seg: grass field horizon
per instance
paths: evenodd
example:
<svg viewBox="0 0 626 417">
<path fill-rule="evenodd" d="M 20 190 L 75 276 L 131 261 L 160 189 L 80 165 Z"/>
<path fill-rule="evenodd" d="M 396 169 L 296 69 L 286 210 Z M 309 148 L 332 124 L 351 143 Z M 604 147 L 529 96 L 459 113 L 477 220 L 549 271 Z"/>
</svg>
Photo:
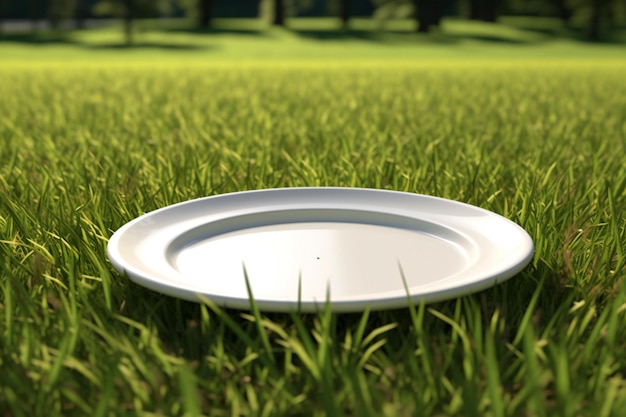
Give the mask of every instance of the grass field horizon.
<svg viewBox="0 0 626 417">
<path fill-rule="evenodd" d="M 441 28 L 428 35 L 414 33 L 414 22 L 410 19 L 396 19 L 385 22 L 367 18 L 354 18 L 349 30 L 340 30 L 337 19 L 325 18 L 291 18 L 287 28 L 271 27 L 259 19 L 215 19 L 213 30 L 203 31 L 192 29 L 187 20 L 138 21 L 135 26 L 134 46 L 125 45 L 121 27 L 117 23 L 105 24 L 99 28 L 88 30 L 26 32 L 22 31 L 0 34 L 0 55 L 6 63 L 17 60 L 39 61 L 60 60 L 64 62 L 86 60 L 138 61 L 147 59 L 197 61 L 218 60 L 315 60 L 324 59 L 351 60 L 358 59 L 379 60 L 458 59 L 466 61 L 486 59 L 578 59 L 623 60 L 626 45 L 626 29 L 620 26 L 614 29 L 611 37 L 602 42 L 587 42 L 582 27 L 564 28 L 558 20 L 545 18 L 503 17 L 500 23 L 488 23 L 449 18 L 444 20 Z"/>
<path fill-rule="evenodd" d="M 263 36 L 181 34 L 178 42 L 217 43 L 216 50 L 176 50 L 157 46 L 177 42 L 161 31 L 140 33 L 137 48 L 85 48 L 85 43 L 112 45 L 121 42 L 121 31 L 115 27 L 77 34 L 75 43 L 0 42 L 0 376 L 0 414 L 8 416 L 337 415 L 436 416 L 621 416 L 626 408 L 626 289 L 625 285 L 626 207 L 626 63 L 622 46 L 565 40 L 505 44 L 475 38 L 447 44 L 335 39 L 314 41 L 278 30 L 275 44 Z M 105 256 L 108 239 L 121 225 L 151 210 L 195 198 L 243 190 L 303 186 L 369 187 L 432 195 L 473 204 L 511 219 L 529 232 L 536 246 L 533 260 L 519 275 L 491 289 L 445 302 L 387 311 L 352 314 L 270 314 L 225 310 L 211 304 L 195 304 L 163 296 L 136 285 L 114 270 Z"/>
</svg>

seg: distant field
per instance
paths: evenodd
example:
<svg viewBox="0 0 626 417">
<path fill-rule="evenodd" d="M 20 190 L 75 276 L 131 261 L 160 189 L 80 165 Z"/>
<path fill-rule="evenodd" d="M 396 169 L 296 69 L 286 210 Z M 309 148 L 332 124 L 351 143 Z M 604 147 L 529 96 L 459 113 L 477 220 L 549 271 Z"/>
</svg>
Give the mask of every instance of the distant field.
<svg viewBox="0 0 626 417">
<path fill-rule="evenodd" d="M 25 44 L 0 44 L 11 60 L 0 65 L 0 409 L 7 416 L 62 415 L 290 415 L 619 416 L 626 408 L 626 289 L 622 284 L 625 277 L 626 207 L 626 61 L 614 58 L 611 45 L 602 52 L 573 43 L 587 58 L 597 53 L 608 59 L 500 59 L 494 46 L 466 41 L 454 47 L 469 55 L 474 47 L 481 59 L 459 59 L 443 46 L 422 46 L 445 59 L 406 59 L 402 52 L 415 46 L 332 41 L 354 60 L 341 63 L 329 58 L 292 60 L 287 34 L 275 51 L 279 59 L 254 58 L 252 41 L 269 48 L 268 39 L 242 36 L 247 53 L 225 52 L 215 61 L 183 52 L 140 47 L 138 56 L 125 63 L 126 50 L 84 51 L 80 45 L 47 45 L 40 50 Z M 535 240 L 536 256 L 522 273 L 498 287 L 457 300 L 402 310 L 344 315 L 256 315 L 182 302 L 137 287 L 112 269 L 105 256 L 107 240 L 119 226 L 147 211 L 192 198 L 248 189 L 327 185 L 383 188 L 435 195 L 466 202 L 497 212 L 523 226 Z M 364 55 L 366 46 L 377 59 L 392 49 L 395 59 L 384 62 Z M 91 61 L 97 56 L 116 62 Z"/>
<path fill-rule="evenodd" d="M 583 26 L 568 30 L 556 19 L 538 19 L 515 17 L 503 17 L 498 24 L 452 19 L 444 19 L 441 28 L 428 35 L 416 34 L 414 20 L 382 20 L 354 18 L 348 31 L 338 30 L 339 21 L 328 18 L 297 18 L 288 21 L 288 30 L 270 27 L 259 19 L 217 19 L 211 32 L 200 32 L 191 28 L 189 22 L 184 20 L 140 21 L 136 23 L 135 48 L 125 48 L 122 28 L 114 22 L 102 24 L 101 28 L 84 31 L 27 33 L 23 32 L 9 32 L 0 36 L 0 59 L 6 62 L 23 59 L 33 61 L 50 60 L 133 61 L 149 59 L 175 60 L 224 60 L 325 59 L 342 60 L 365 59 L 389 60 L 410 59 L 453 59 L 474 60 L 489 58 L 523 60 L 532 59 L 622 59 L 626 54 L 626 28 L 617 27 L 608 42 L 586 43 Z"/>
</svg>

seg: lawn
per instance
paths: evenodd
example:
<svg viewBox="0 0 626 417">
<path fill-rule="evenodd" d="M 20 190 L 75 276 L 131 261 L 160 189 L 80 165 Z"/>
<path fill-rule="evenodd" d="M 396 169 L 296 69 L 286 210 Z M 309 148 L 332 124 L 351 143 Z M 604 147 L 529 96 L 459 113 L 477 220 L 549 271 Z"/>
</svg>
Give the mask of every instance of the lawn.
<svg viewBox="0 0 626 417">
<path fill-rule="evenodd" d="M 540 59 L 623 59 L 626 48 L 626 26 L 617 26 L 608 41 L 592 43 L 584 41 L 584 29 L 580 27 L 565 29 L 558 20 L 504 17 L 502 25 L 445 18 L 441 28 L 426 36 L 415 33 L 415 21 L 404 19 L 385 21 L 357 18 L 352 21 L 350 30 L 338 30 L 339 22 L 332 19 L 306 18 L 292 19 L 287 22 L 289 29 L 271 28 L 258 19 L 216 19 L 212 31 L 195 31 L 185 20 L 140 21 L 136 24 L 135 47 L 125 48 L 123 32 L 117 25 L 104 23 L 102 28 L 88 31 L 27 33 L 13 32 L 0 35 L 0 59 L 6 62 L 19 61 L 60 61 L 121 62 L 150 60 L 189 61 L 259 60 L 264 61 L 287 60 L 359 60 L 462 59 L 468 61 L 490 58 L 515 60 Z"/>
<path fill-rule="evenodd" d="M 611 44 L 591 45 L 566 38 L 510 43 L 467 37 L 446 44 L 405 32 L 387 34 L 363 30 L 373 37 L 316 39 L 276 29 L 258 34 L 227 32 L 209 34 L 145 31 L 135 49 L 114 46 L 122 39 L 117 27 L 67 35 L 48 42 L 18 39 L 0 46 L 0 153 L 0 409 L 6 416 L 67 415 L 259 415 L 620 416 L 626 409 L 626 268 L 626 94 L 624 46 Z M 335 315 L 326 310 L 313 315 L 248 313 L 180 301 L 141 288 L 113 270 L 106 257 L 106 241 L 117 228 L 141 214 L 166 205 L 208 195 L 260 188 L 330 185 L 381 188 L 427 194 L 467 202 L 501 214 L 525 228 L 535 241 L 535 258 L 521 274 L 494 288 L 456 300 L 390 311 Z M 215 48 L 168 48 L 166 43 L 215 44 Z M 523 37 L 532 35 L 519 29 L 489 27 L 502 37 L 510 30 Z"/>
</svg>

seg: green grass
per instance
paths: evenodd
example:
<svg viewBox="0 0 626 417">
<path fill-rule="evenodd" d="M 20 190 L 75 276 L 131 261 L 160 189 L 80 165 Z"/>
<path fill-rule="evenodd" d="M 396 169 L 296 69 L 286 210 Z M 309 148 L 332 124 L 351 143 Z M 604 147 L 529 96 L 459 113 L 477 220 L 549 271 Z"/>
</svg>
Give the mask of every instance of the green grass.
<svg viewBox="0 0 626 417">
<path fill-rule="evenodd" d="M 383 22 L 371 19 L 355 18 L 349 31 L 338 30 L 339 21 L 327 18 L 291 19 L 288 23 L 289 29 L 271 28 L 258 19 L 216 19 L 213 30 L 207 33 L 190 30 L 188 22 L 179 20 L 167 21 L 139 21 L 136 26 L 135 48 L 124 47 L 123 31 L 117 26 L 106 26 L 97 30 L 37 34 L 17 33 L 0 35 L 0 55 L 5 62 L 28 60 L 35 62 L 48 61 L 63 61 L 124 62 L 149 59 L 186 60 L 200 61 L 211 60 L 235 60 L 314 59 L 352 60 L 359 59 L 391 60 L 432 59 L 454 59 L 473 60 L 489 58 L 519 60 L 534 59 L 622 59 L 626 49 L 626 28 L 618 25 L 609 39 L 602 43 L 584 42 L 583 28 L 565 29 L 558 20 L 505 17 L 497 24 L 451 19 L 444 20 L 441 28 L 428 35 L 416 34 L 414 20 L 401 19 Z"/>
<path fill-rule="evenodd" d="M 29 46 L 13 46 L 13 58 L 0 67 L 0 361 L 0 409 L 7 416 L 60 415 L 297 415 L 620 416 L 626 408 L 626 292 L 623 286 L 626 236 L 626 126 L 624 60 L 507 60 L 488 54 L 480 59 L 408 59 L 400 52 L 389 63 L 356 55 L 348 61 L 289 59 L 290 46 L 279 43 L 277 59 L 206 59 L 173 51 L 133 58 L 133 62 L 90 62 L 99 52 L 69 47 L 77 62 L 37 59 Z M 314 315 L 244 313 L 180 301 L 145 290 L 114 271 L 106 259 L 106 244 L 113 231 L 136 216 L 165 205 L 204 196 L 258 188 L 326 185 L 382 188 L 436 195 L 484 207 L 515 221 L 529 232 L 537 245 L 534 260 L 521 274 L 494 288 L 456 300 L 392 311 L 336 315 L 326 310 Z M 346 44 L 334 39 L 334 49 Z"/>
</svg>

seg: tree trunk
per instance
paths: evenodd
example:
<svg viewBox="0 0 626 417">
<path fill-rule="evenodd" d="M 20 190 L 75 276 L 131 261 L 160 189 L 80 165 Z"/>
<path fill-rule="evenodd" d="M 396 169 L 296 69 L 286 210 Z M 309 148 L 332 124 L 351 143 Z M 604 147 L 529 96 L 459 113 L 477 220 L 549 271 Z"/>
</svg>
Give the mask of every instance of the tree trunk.
<svg viewBox="0 0 626 417">
<path fill-rule="evenodd" d="M 28 3 L 28 11 L 29 17 L 31 21 L 32 31 L 35 32 L 39 29 L 39 20 L 41 16 L 40 13 L 43 8 L 43 4 L 38 0 L 30 0 Z"/>
<path fill-rule="evenodd" d="M 125 11 L 124 18 L 124 24 L 125 41 L 128 46 L 133 45 L 133 22 L 135 15 L 135 7 L 134 0 L 124 0 Z"/>
<path fill-rule="evenodd" d="M 63 6 L 59 4 L 59 0 L 52 0 L 47 2 L 48 4 L 48 9 L 47 14 L 50 28 L 54 30 L 58 29 L 60 25 L 60 8 Z"/>
<path fill-rule="evenodd" d="M 496 22 L 497 18 L 498 0 L 484 0 L 484 4 L 482 20 L 488 22 Z"/>
<path fill-rule="evenodd" d="M 588 35 L 590 39 L 595 41 L 600 39 L 601 31 L 601 20 L 603 1 L 601 0 L 592 0 L 591 3 L 592 8 L 588 26 Z"/>
<path fill-rule="evenodd" d="M 559 17 L 563 22 L 566 26 L 568 24 L 573 13 L 572 9 L 566 4 L 566 0 L 555 0 L 555 4 L 557 11 Z"/>
<path fill-rule="evenodd" d="M 200 28 L 207 29 L 211 27 L 212 13 L 212 0 L 199 0 L 199 24 Z"/>
<path fill-rule="evenodd" d="M 86 29 L 87 7 L 86 0 L 78 0 L 76 3 L 75 14 L 74 12 L 75 22 L 75 27 L 78 29 Z"/>
<path fill-rule="evenodd" d="M 340 9 L 340 17 L 342 22 L 342 26 L 344 30 L 349 28 L 350 13 L 351 0 L 341 0 Z"/>
<path fill-rule="evenodd" d="M 440 26 L 441 20 L 443 16 L 443 0 L 434 0 L 430 2 L 431 6 L 431 17 L 430 21 L 431 25 L 436 26 Z"/>
<path fill-rule="evenodd" d="M 415 8 L 415 14 L 417 29 L 417 33 L 429 33 L 432 21 L 431 12 L 432 6 L 428 0 L 412 0 Z"/>
<path fill-rule="evenodd" d="M 479 20 L 487 22 L 496 22 L 498 13 L 499 0 L 469 0 L 470 14 L 470 20 Z"/>
<path fill-rule="evenodd" d="M 481 8 L 482 10 L 481 4 L 481 0 L 469 0 L 470 16 L 469 16 L 471 20 L 480 20 L 482 15 Z"/>
<path fill-rule="evenodd" d="M 274 0 L 274 19 L 273 24 L 276 25 L 281 26 L 285 26 L 285 12 L 284 1 L 282 0 Z"/>
<path fill-rule="evenodd" d="M 5 9 L 5 0 L 0 0 L 0 34 L 4 33 L 3 32 L 3 28 L 5 12 L 4 7 Z"/>
</svg>

